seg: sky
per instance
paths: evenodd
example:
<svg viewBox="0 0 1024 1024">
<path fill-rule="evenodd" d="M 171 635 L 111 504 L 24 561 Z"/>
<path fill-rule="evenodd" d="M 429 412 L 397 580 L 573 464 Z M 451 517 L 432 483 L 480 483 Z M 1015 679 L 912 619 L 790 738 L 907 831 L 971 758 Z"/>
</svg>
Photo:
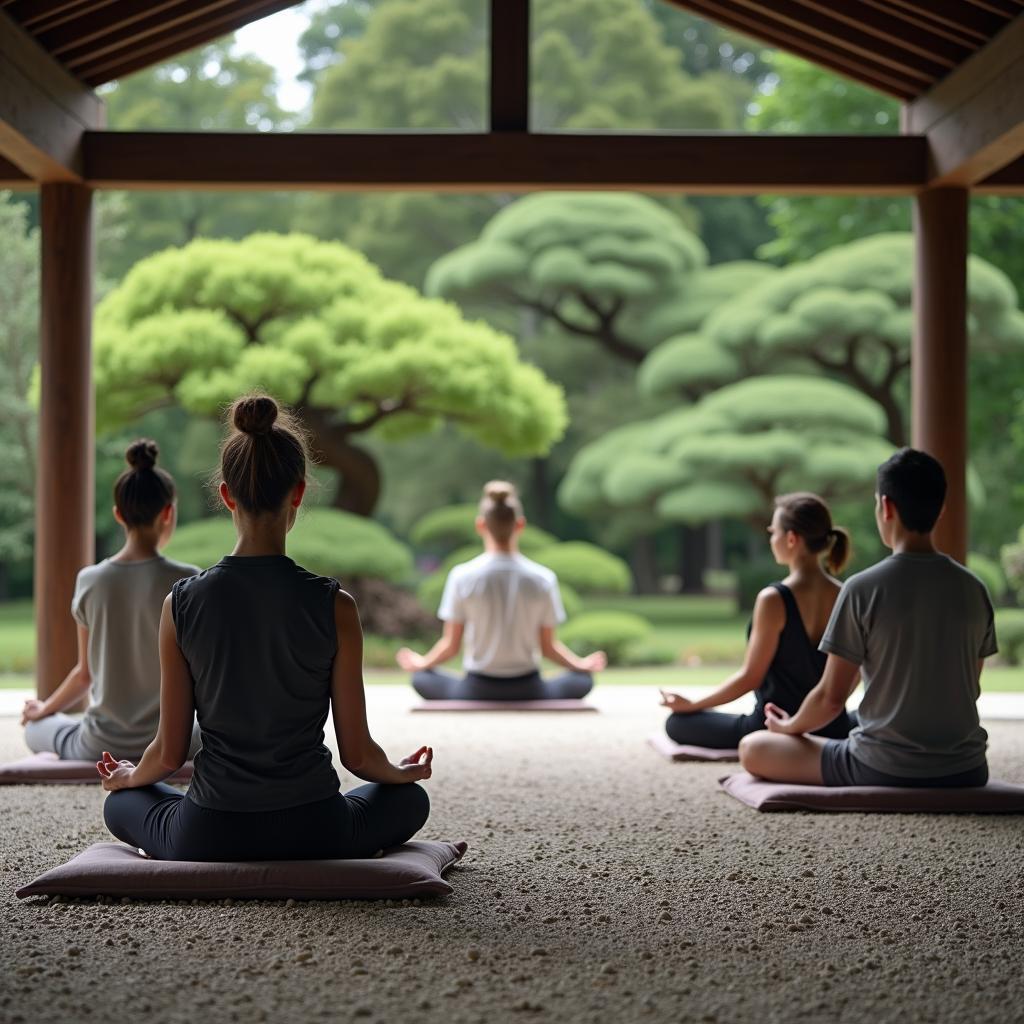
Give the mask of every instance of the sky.
<svg viewBox="0 0 1024 1024">
<path fill-rule="evenodd" d="M 309 2 L 287 9 L 256 22 L 247 25 L 236 32 L 237 51 L 253 53 L 276 69 L 279 83 L 278 100 L 284 109 L 299 110 L 306 104 L 310 93 L 309 87 L 295 78 L 302 69 L 298 46 L 298 39 L 309 20 L 311 13 L 318 8 L 327 6 L 326 0 L 309 0 Z"/>
</svg>

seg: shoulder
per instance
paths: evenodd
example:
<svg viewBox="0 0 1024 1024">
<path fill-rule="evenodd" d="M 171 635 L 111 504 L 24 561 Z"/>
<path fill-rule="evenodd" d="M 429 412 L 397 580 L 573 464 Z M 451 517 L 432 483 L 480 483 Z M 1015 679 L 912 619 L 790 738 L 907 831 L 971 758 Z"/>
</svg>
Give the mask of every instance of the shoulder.
<svg viewBox="0 0 1024 1024">
<path fill-rule="evenodd" d="M 82 568 L 78 573 L 76 579 L 76 589 L 82 591 L 91 587 L 100 579 L 107 575 L 109 571 L 109 564 L 107 559 L 102 562 Z"/>
<path fill-rule="evenodd" d="M 448 572 L 447 579 L 452 585 L 462 580 L 479 574 L 485 571 L 487 566 L 487 561 L 484 555 L 480 555 L 468 561 L 455 564 Z"/>
<path fill-rule="evenodd" d="M 987 602 L 992 602 L 987 586 L 979 576 L 966 566 L 945 555 L 951 570 L 958 575 L 967 589 L 976 593 Z"/>
<path fill-rule="evenodd" d="M 858 595 L 877 589 L 881 582 L 895 574 L 900 574 L 900 567 L 896 559 L 889 557 L 848 577 L 841 585 L 841 594 L 846 595 Z"/>
<path fill-rule="evenodd" d="M 295 569 L 296 576 L 301 586 L 317 589 L 324 590 L 332 594 L 340 589 L 339 581 L 334 577 L 316 574 L 296 564 Z"/>
<path fill-rule="evenodd" d="M 754 614 L 760 621 L 784 621 L 786 609 L 785 601 L 781 592 L 774 585 L 763 588 L 758 594 L 754 604 Z"/>
<path fill-rule="evenodd" d="M 201 571 L 200 567 L 187 563 L 181 562 L 161 556 L 164 571 L 175 579 L 179 579 L 198 575 Z"/>
<path fill-rule="evenodd" d="M 553 570 L 522 555 L 521 554 L 517 560 L 517 565 L 521 572 L 538 580 L 550 586 L 557 585 L 557 575 Z"/>
</svg>

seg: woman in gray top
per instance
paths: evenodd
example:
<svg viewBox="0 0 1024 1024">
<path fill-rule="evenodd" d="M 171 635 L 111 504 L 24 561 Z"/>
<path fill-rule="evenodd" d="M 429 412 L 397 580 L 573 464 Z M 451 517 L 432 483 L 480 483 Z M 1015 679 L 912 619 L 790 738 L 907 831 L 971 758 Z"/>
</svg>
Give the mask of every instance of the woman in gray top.
<svg viewBox="0 0 1024 1024">
<path fill-rule="evenodd" d="M 266 396 L 239 398 L 230 412 L 232 428 L 221 449 L 221 499 L 231 513 L 239 537 L 232 553 L 198 575 L 178 582 L 164 604 L 160 625 L 161 700 L 159 730 L 137 766 L 105 753 L 97 768 L 110 795 L 103 810 L 106 823 L 113 835 L 159 859 L 225 861 L 367 857 L 380 849 L 404 843 L 424 825 L 430 808 L 426 792 L 415 783 L 431 776 L 432 749 L 424 746 L 395 765 L 372 739 L 367 726 L 362 674 L 362 636 L 356 604 L 333 580 L 305 571 L 285 555 L 286 539 L 304 495 L 307 464 L 305 440 L 299 428 Z M 203 732 L 192 784 L 186 796 L 161 782 L 185 760 L 193 711 Z M 343 794 L 324 738 L 324 725 L 331 712 L 343 766 L 369 784 Z"/>
<path fill-rule="evenodd" d="M 124 546 L 114 556 L 79 572 L 71 608 L 78 630 L 78 662 L 54 693 L 44 700 L 26 700 L 22 714 L 26 743 L 33 752 L 52 751 L 67 760 L 97 760 L 106 749 L 120 758 L 138 758 L 156 734 L 159 715 L 159 667 L 157 639 L 161 606 L 175 581 L 198 573 L 198 568 L 166 559 L 158 551 L 169 542 L 176 523 L 176 486 L 170 474 L 156 466 L 158 447 L 154 441 L 143 439 L 133 442 L 126 451 L 128 466 L 115 481 L 113 514 L 126 533 Z M 79 703 L 88 694 L 90 703 L 83 717 L 71 717 L 62 711 Z M 198 731 L 194 729 L 189 751 L 198 748 Z"/>
</svg>

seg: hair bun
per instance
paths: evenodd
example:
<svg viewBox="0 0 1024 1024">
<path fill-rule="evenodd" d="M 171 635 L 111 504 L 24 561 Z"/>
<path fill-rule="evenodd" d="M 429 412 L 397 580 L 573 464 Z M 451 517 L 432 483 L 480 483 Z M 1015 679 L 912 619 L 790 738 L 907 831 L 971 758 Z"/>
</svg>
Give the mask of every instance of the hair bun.
<svg viewBox="0 0 1024 1024">
<path fill-rule="evenodd" d="M 237 429 L 245 433 L 255 435 L 264 435 L 270 432 L 278 416 L 278 406 L 272 398 L 264 395 L 255 395 L 241 398 L 236 401 L 232 410 L 232 422 Z"/>
<path fill-rule="evenodd" d="M 151 469 L 156 463 L 159 453 L 159 448 L 156 442 L 150 439 L 138 439 L 129 445 L 125 454 L 126 461 L 134 470 L 142 470 Z"/>
<path fill-rule="evenodd" d="M 511 484 L 501 481 L 487 484 L 484 489 L 484 497 L 497 504 L 506 504 L 513 495 L 514 489 Z"/>
</svg>

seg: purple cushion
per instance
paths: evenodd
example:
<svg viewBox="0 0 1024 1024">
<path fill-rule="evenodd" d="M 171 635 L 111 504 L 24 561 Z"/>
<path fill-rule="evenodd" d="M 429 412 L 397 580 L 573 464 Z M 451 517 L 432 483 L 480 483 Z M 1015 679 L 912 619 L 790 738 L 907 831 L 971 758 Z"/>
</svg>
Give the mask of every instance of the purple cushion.
<svg viewBox="0 0 1024 1024">
<path fill-rule="evenodd" d="M 480 712 L 484 711 L 553 712 L 596 712 L 598 708 L 579 699 L 542 699 L 536 700 L 436 700 L 425 701 L 410 708 L 414 712 Z"/>
<path fill-rule="evenodd" d="M 738 761 L 738 750 L 734 748 L 728 749 L 710 748 L 685 744 L 679 744 L 674 741 L 663 732 L 659 732 L 648 737 L 647 742 L 657 753 L 674 762 L 733 762 Z"/>
<path fill-rule="evenodd" d="M 724 790 L 741 802 L 760 811 L 804 810 L 834 812 L 852 811 L 865 812 L 929 813 L 1024 813 L 1024 786 L 993 780 L 983 787 L 959 788 L 904 788 L 877 786 L 834 787 L 768 782 L 745 772 L 724 776 L 718 781 Z"/>
<path fill-rule="evenodd" d="M 4 764 L 0 764 L 0 785 L 31 784 L 99 784 L 101 780 L 94 761 L 74 760 L 61 760 L 55 752 L 41 752 Z M 189 761 L 165 781 L 172 783 L 183 783 L 192 780 L 193 764 Z"/>
<path fill-rule="evenodd" d="M 465 854 L 466 842 L 411 841 L 374 859 L 245 862 L 227 863 L 152 860 L 121 843 L 100 842 L 17 890 L 16 895 L 123 896 L 145 899 L 214 899 L 225 898 L 278 899 L 378 899 L 446 895 L 454 891 L 441 875 Z"/>
</svg>

